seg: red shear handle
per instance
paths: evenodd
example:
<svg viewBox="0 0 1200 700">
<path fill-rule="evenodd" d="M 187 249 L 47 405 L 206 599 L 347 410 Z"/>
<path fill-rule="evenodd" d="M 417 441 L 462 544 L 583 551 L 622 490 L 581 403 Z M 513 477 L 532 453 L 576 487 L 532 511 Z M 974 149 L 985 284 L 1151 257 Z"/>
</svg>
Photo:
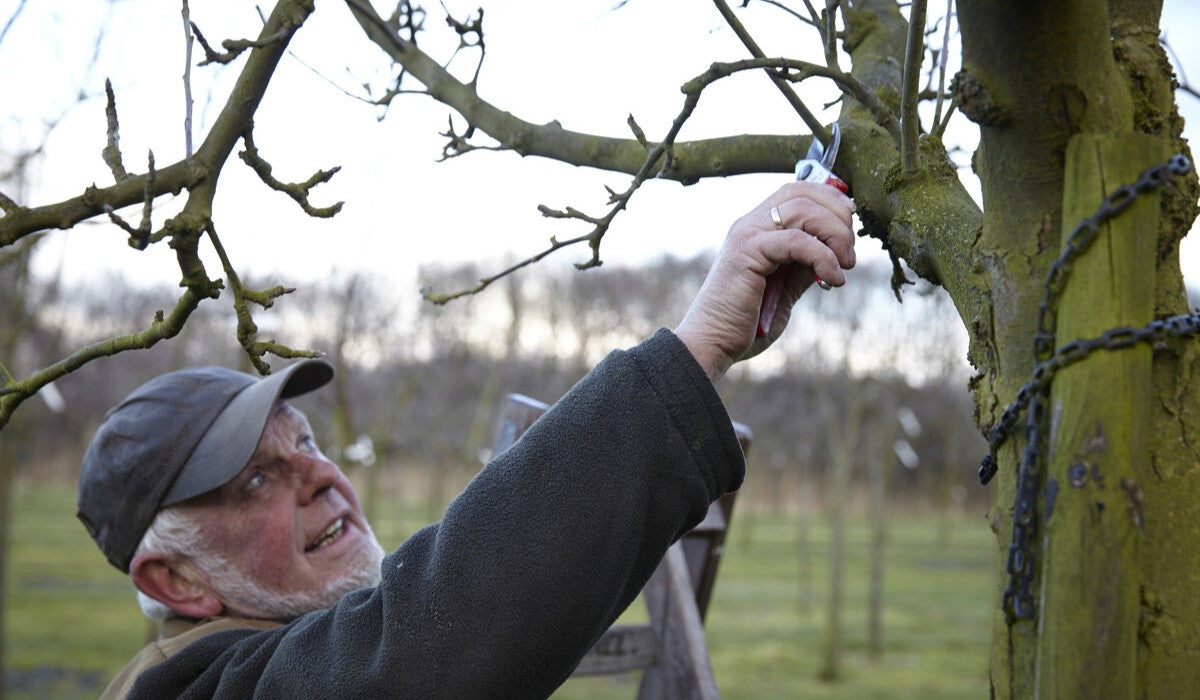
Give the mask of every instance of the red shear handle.
<svg viewBox="0 0 1200 700">
<path fill-rule="evenodd" d="M 757 330 L 757 337 L 766 337 L 775 312 L 782 295 L 789 271 L 790 265 L 786 265 L 781 267 L 767 277 L 765 289 L 761 304 Z"/>
</svg>

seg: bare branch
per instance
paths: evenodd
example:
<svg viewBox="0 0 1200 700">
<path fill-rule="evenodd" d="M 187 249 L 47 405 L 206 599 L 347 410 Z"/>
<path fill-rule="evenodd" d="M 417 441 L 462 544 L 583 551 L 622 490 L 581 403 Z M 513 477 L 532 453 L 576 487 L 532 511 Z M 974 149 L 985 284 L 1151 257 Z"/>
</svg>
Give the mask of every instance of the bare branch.
<svg viewBox="0 0 1200 700">
<path fill-rule="evenodd" d="M 482 7 L 477 9 L 478 14 L 475 19 L 462 22 L 454 19 L 447 10 L 446 23 L 459 35 L 459 44 L 447 62 L 447 66 L 459 52 L 465 48 L 479 48 L 480 52 L 472 79 L 467 83 L 473 86 L 477 83 L 486 51 L 482 25 L 484 11 Z M 473 40 L 468 37 L 472 35 L 476 36 Z M 446 9 L 443 2 L 443 9 Z"/>
<path fill-rule="evenodd" d="M 952 99 L 942 120 L 936 124 L 931 134 L 939 139 L 941 139 L 947 127 L 949 122 L 957 107 L 957 102 Z"/>
<path fill-rule="evenodd" d="M 776 0 L 760 0 L 764 3 L 772 6 L 783 11 L 799 21 L 814 27 L 820 30 L 821 28 L 815 9 L 809 0 L 804 1 L 810 13 L 810 17 L 806 17 L 791 8 Z M 743 0 L 741 7 L 744 8 L 748 6 L 750 0 Z"/>
<path fill-rule="evenodd" d="M 427 87 L 426 94 L 458 112 L 473 126 L 486 133 L 505 147 L 524 156 L 539 155 L 564 163 L 633 174 L 642 167 L 647 150 L 634 139 L 610 138 L 566 130 L 557 121 L 539 125 L 519 119 L 482 99 L 473 88 L 456 79 L 414 45 L 395 35 L 369 5 L 361 0 L 345 0 L 367 36 L 411 75 Z M 742 136 L 703 140 L 676 145 L 670 168 L 655 174 L 658 179 L 670 179 L 689 184 L 710 176 L 727 176 L 755 172 L 792 172 L 796 160 L 803 155 L 809 142 L 807 137 L 747 134 Z M 898 143 L 899 130 L 893 114 L 865 86 L 846 74 L 838 73 L 853 94 L 886 124 Z M 736 141 L 738 148 L 728 148 Z"/>
<path fill-rule="evenodd" d="M 823 33 L 826 62 L 829 67 L 834 68 L 838 67 L 836 40 L 837 40 L 836 23 L 837 10 L 840 4 L 840 0 L 826 0 L 826 9 L 824 14 L 825 28 Z"/>
<path fill-rule="evenodd" d="M 272 166 L 260 157 L 253 141 L 252 126 L 246 130 L 243 139 L 246 149 L 238 153 L 239 157 L 253 169 L 268 187 L 286 194 L 299 204 L 304 211 L 311 216 L 319 218 L 329 218 L 340 212 L 344 202 L 338 202 L 331 206 L 319 208 L 312 206 L 308 200 L 309 191 L 318 184 L 328 182 L 340 169 L 340 165 L 328 170 L 319 170 L 305 182 L 297 183 L 283 183 L 272 176 Z"/>
<path fill-rule="evenodd" d="M 106 101 L 107 139 L 106 147 L 102 151 L 103 159 L 110 169 L 114 177 L 114 181 L 119 182 L 129 177 L 123 165 L 121 153 L 119 147 L 119 127 L 114 94 L 110 80 L 105 79 Z"/>
<path fill-rule="evenodd" d="M 193 153 L 192 129 L 193 123 L 193 101 L 191 87 L 191 67 L 193 48 L 192 24 L 190 20 L 190 11 L 188 0 L 182 0 L 182 16 L 185 40 L 185 64 L 183 76 L 185 107 L 184 127 L 185 135 L 185 155 L 190 157 Z"/>
<path fill-rule="evenodd" d="M 0 390 L 0 430 L 4 427 L 17 407 L 47 384 L 78 369 L 91 361 L 125 351 L 150 348 L 161 340 L 171 338 L 178 334 L 192 313 L 204 298 L 218 295 L 220 286 L 217 282 L 212 294 L 203 294 L 190 287 L 186 288 L 169 316 L 164 317 L 161 311 L 157 312 L 150 326 L 141 331 L 100 341 L 89 345 L 21 380 L 11 381 Z"/>
<path fill-rule="evenodd" d="M 926 0 L 913 0 L 910 10 L 908 38 L 905 60 L 901 98 L 901 158 L 903 169 L 906 174 L 914 173 L 918 167 L 917 143 L 920 133 L 918 110 L 918 84 L 924 52 L 923 41 L 926 12 Z"/>
<path fill-rule="evenodd" d="M 589 240 L 591 233 L 574 238 L 562 241 L 552 237 L 550 246 L 541 252 L 521 261 L 490 277 L 481 278 L 475 286 L 446 294 L 438 293 L 427 287 L 421 289 L 420 293 L 424 299 L 438 305 L 442 305 L 459 298 L 479 293 L 496 281 L 509 276 L 523 268 L 538 262 L 557 250 Z"/>
<path fill-rule="evenodd" d="M 945 91 L 947 58 L 949 48 L 950 28 L 954 4 L 954 0 L 947 0 L 947 8 L 944 20 L 944 29 L 942 47 L 938 62 L 939 81 L 937 91 L 937 99 L 933 121 L 939 137 L 944 130 L 941 126 L 941 118 L 943 102 L 943 96 Z"/>
<path fill-rule="evenodd" d="M 309 350 L 296 350 L 280 344 L 273 340 L 261 341 L 257 339 L 258 328 L 252 317 L 247 301 L 255 302 L 264 308 L 270 308 L 275 298 L 293 292 L 294 288 L 279 286 L 260 291 L 251 290 L 244 287 L 225 250 L 216 232 L 213 224 L 210 219 L 205 226 L 205 230 L 221 261 L 233 296 L 235 313 L 238 320 L 237 329 L 237 337 L 249 360 L 262 375 L 270 374 L 271 367 L 262 359 L 265 354 L 270 353 L 283 358 L 319 357 L 321 352 Z"/>
<path fill-rule="evenodd" d="M 0 42 L 2 42 L 10 29 L 21 14 L 25 7 L 27 0 L 20 0 L 19 4 L 5 24 L 2 30 L 0 30 Z"/>
<path fill-rule="evenodd" d="M 158 171 L 153 194 L 175 193 L 198 186 L 223 165 L 237 141 L 250 123 L 287 44 L 262 41 L 269 47 L 253 52 L 239 77 L 230 99 L 220 113 L 208 135 L 193 157 L 184 159 Z M 116 210 L 143 200 L 146 184 L 144 176 L 131 176 L 107 188 L 87 187 L 82 195 L 65 201 L 33 208 L 21 208 L 0 219 L 0 247 L 6 246 L 33 232 L 51 228 L 66 229 L 86 219 L 105 213 L 105 204 Z M 307 18 L 312 9 L 303 3 L 282 0 L 273 12 L 264 33 L 291 35 Z"/>
<path fill-rule="evenodd" d="M 427 300 L 440 304 L 481 291 L 494 282 L 563 248 L 587 241 L 592 251 L 591 259 L 575 264 L 578 269 L 587 269 L 601 265 L 600 245 L 616 216 L 627 207 L 629 201 L 644 182 L 656 172 L 669 169 L 675 138 L 696 107 L 703 91 L 714 82 L 740 71 L 771 67 L 798 71 L 804 68 L 819 70 L 827 74 L 833 71 L 825 67 L 783 59 L 755 59 L 731 64 L 715 63 L 704 73 L 682 86 L 681 90 L 685 95 L 685 102 L 672 124 L 666 136 L 649 150 L 643 164 L 626 190 L 619 193 L 609 189 L 611 209 L 604 217 L 591 217 L 571 207 L 561 211 L 539 206 L 541 213 L 549 218 L 574 219 L 590 222 L 594 227 L 590 233 L 563 241 L 553 238 L 548 248 L 493 276 L 481 279 L 475 287 L 448 294 L 440 294 L 428 289 L 422 289 L 422 296 Z M 668 164 L 659 167 L 659 162 L 665 158 Z"/>
<path fill-rule="evenodd" d="M 828 142 L 829 136 L 825 128 L 794 91 L 787 81 L 775 73 L 768 71 L 768 76 L 800 116 L 808 127 L 811 133 L 820 137 L 823 142 Z M 760 59 L 765 57 L 764 53 L 737 18 L 724 0 L 714 0 L 715 5 L 731 28 L 754 58 Z"/>
<path fill-rule="evenodd" d="M 176 336 L 203 298 L 218 298 L 223 284 L 209 279 L 198 253 L 198 240 L 211 220 L 211 209 L 216 187 L 216 176 L 242 133 L 246 132 L 290 37 L 312 12 L 312 4 L 303 0 L 279 0 L 264 28 L 262 46 L 251 52 L 227 102 L 195 155 L 155 172 L 153 166 L 145 176 L 130 175 L 109 188 L 88 187 L 81 196 L 55 204 L 34 208 L 6 207 L 6 215 L 0 218 L 0 249 L 47 228 L 67 228 L 110 209 L 116 209 L 166 193 L 189 189 L 189 196 L 182 212 L 166 221 L 159 236 L 170 237 L 185 290 L 168 317 L 159 312 L 149 327 L 142 331 L 94 343 L 21 380 L 10 382 L 0 389 L 0 430 L 8 421 L 15 409 L 42 387 L 96 359 L 124 351 L 149 348 L 160 340 Z M 271 341 L 251 346 L 251 350 L 293 352 Z"/>
<path fill-rule="evenodd" d="M 112 222 L 129 234 L 128 245 L 138 250 L 144 250 L 151 241 L 151 219 L 155 174 L 153 151 L 148 153 L 148 168 L 142 214 L 142 220 L 136 229 L 132 227 L 119 216 L 111 206 L 105 205 L 104 209 Z"/>
<path fill-rule="evenodd" d="M 227 64 L 235 59 L 247 49 L 258 48 L 264 48 L 276 42 L 289 39 L 292 28 L 285 28 L 267 37 L 261 37 L 255 40 L 238 39 L 238 40 L 227 39 L 222 42 L 222 46 L 226 51 L 222 53 L 216 52 L 209 44 L 198 27 L 194 22 L 189 22 L 191 28 L 206 54 L 206 59 L 197 65 L 204 66 L 213 63 Z"/>
</svg>

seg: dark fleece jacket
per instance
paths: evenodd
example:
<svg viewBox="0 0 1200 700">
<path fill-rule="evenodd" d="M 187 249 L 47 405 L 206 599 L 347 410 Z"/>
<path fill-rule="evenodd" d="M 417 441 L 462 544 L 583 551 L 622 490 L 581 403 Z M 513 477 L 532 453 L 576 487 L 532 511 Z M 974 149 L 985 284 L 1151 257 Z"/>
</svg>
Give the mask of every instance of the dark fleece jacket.
<svg viewBox="0 0 1200 700">
<path fill-rule="evenodd" d="M 601 634 L 635 598 L 671 544 L 699 522 L 712 501 L 741 484 L 745 462 L 726 411 L 711 383 L 677 337 L 664 329 L 631 350 L 612 353 L 541 418 L 511 448 L 496 457 L 449 506 L 441 522 L 423 528 L 383 560 L 381 585 L 347 594 L 337 604 L 269 630 L 233 629 L 208 635 L 140 675 L 130 697 L 397 698 L 544 698 L 562 683 Z"/>
</svg>

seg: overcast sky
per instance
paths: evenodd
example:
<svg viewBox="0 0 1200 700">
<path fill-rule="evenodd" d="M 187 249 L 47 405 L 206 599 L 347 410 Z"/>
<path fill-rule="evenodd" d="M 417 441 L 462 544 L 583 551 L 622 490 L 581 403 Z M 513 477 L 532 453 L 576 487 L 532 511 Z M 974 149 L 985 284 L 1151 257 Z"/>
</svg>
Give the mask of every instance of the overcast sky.
<svg viewBox="0 0 1200 700">
<path fill-rule="evenodd" d="M 321 0 L 278 70 L 256 119 L 256 143 L 281 180 L 302 181 L 317 169 L 343 166 L 332 182 L 313 191 L 317 206 L 345 199 L 344 211 L 332 220 L 310 220 L 285 195 L 268 191 L 236 157 L 225 167 L 215 209 L 216 226 L 238 269 L 295 284 L 354 268 L 387 273 L 402 292 L 417 296 L 416 268 L 421 263 L 528 256 L 544 248 L 550 236 L 571 237 L 586 229 L 539 216 L 537 204 L 605 212 L 605 185 L 623 191 L 630 177 L 504 153 L 480 152 L 439 164 L 449 109 L 419 95 L 401 97 L 384 113 L 347 93 L 364 96 L 362 84 L 385 85 L 389 67 L 378 48 L 367 42 L 342 2 Z M 125 164 L 142 171 L 148 148 L 161 166 L 184 156 L 183 31 L 178 2 L 126 0 L 117 2 L 27 3 L 0 44 L 0 75 L 5 87 L 0 139 L 5 148 L 41 136 L 44 120 L 63 115 L 46 142 L 45 158 L 34 167 L 26 202 L 40 205 L 79 194 L 87 183 L 111 184 L 111 175 L 99 156 L 105 140 L 103 82 L 108 76 L 116 91 Z M 746 54 L 711 4 L 671 0 L 635 1 L 613 12 L 614 0 L 540 1 L 488 5 L 484 22 L 488 50 L 479 91 L 497 106 L 533 123 L 557 119 L 568 129 L 627 137 L 626 116 L 632 113 L 651 139 L 663 136 L 683 101 L 678 87 L 717 60 L 738 60 Z M 651 181 L 640 191 L 603 243 L 607 262 L 633 262 L 665 252 L 686 255 L 717 247 L 730 223 L 780 184 L 782 175 L 754 175 L 693 185 Z M 110 269 L 147 281 L 176 283 L 174 257 L 164 244 L 141 253 L 127 248 L 124 233 L 104 222 L 53 235 L 36 260 L 40 271 L 60 269 L 71 279 Z M 764 76 L 745 74 L 707 91 L 681 138 L 808 131 Z M 820 60 L 820 50 L 813 32 L 762 2 L 738 11 L 767 54 Z M 1163 27 L 1189 78 L 1200 82 L 1200 30 L 1192 0 L 1166 0 Z M 250 4 L 192 2 L 192 17 L 211 41 L 256 35 L 260 20 Z M 242 63 L 192 69 L 198 144 Z M 433 4 L 421 44 L 436 57 L 447 57 L 457 39 L 444 28 L 442 10 Z M 1185 276 L 1200 287 L 1200 245 L 1193 234 L 1185 243 Z M 566 266 L 589 255 L 584 248 L 559 252 L 547 264 Z M 1178 99 L 1192 124 L 1200 123 L 1200 102 L 1183 94 Z M 469 75 L 476 54 L 468 52 L 453 64 L 460 76 Z M 479 3 L 445 2 L 456 17 L 465 18 Z M 14 15 L 21 0 L 0 0 L 0 23 Z M 834 94 L 830 87 L 813 84 L 812 104 L 819 105 Z M 860 258 L 879 254 L 876 242 L 862 241 Z M 961 119 L 955 132 L 969 142 L 974 127 Z M 155 218 L 156 227 L 174 208 L 166 202 Z"/>
</svg>

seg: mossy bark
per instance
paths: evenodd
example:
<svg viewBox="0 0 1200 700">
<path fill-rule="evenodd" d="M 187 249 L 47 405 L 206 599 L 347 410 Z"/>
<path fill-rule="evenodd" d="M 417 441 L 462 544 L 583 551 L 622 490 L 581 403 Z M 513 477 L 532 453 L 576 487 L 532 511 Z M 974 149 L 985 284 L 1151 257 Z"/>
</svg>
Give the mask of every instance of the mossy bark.
<svg viewBox="0 0 1200 700">
<path fill-rule="evenodd" d="M 1188 391 L 1197 361 L 1196 347 L 1182 342 L 1102 354 L 1059 374 L 1051 401 L 1052 438 L 1048 465 L 1040 476 L 1035 580 L 1039 617 L 1008 626 L 1000 609 L 1021 438 L 1014 438 L 1001 450 L 996 506 L 991 513 L 998 547 L 992 686 L 995 697 L 1176 697 L 1200 686 L 1200 603 L 1200 546 L 1196 436 L 1200 431 L 1200 410 Z M 958 5 L 964 46 L 961 109 L 980 124 L 981 140 L 973 161 L 983 189 L 984 225 L 974 246 L 975 276 L 986 289 L 990 326 L 978 334 L 989 342 L 975 387 L 980 425 L 988 428 L 1032 372 L 1034 332 L 1048 267 L 1059 251 L 1060 234 L 1093 213 L 1103 194 L 1134 180 L 1142 167 L 1185 148 L 1170 98 L 1170 68 L 1153 38 L 1157 32 L 1157 4 L 1087 1 L 1039 4 L 965 0 Z M 1124 234 L 1102 233 L 1093 256 L 1077 264 L 1059 308 L 1058 344 L 1123 325 L 1142 325 L 1155 316 L 1183 311 L 1177 242 L 1196 215 L 1194 177 L 1164 189 L 1161 210 L 1153 197 L 1139 203 L 1115 224 Z M 1047 519 L 1049 481 L 1057 485 L 1057 499 Z"/>
</svg>

